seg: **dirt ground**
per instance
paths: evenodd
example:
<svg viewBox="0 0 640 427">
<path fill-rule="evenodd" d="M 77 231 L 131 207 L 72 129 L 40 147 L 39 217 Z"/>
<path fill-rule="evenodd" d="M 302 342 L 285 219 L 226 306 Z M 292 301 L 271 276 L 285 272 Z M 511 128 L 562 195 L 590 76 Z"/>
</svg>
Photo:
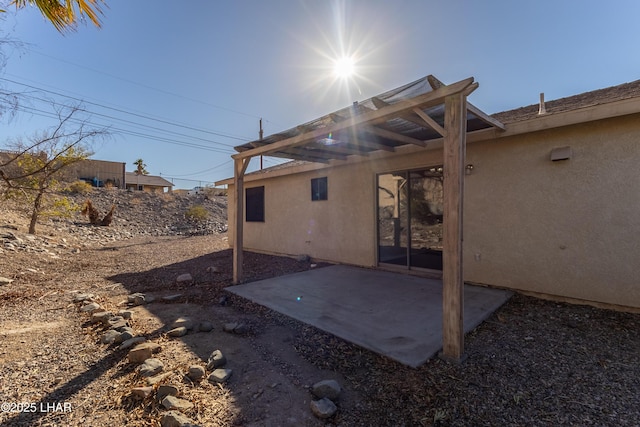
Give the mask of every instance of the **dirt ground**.
<svg viewBox="0 0 640 427">
<path fill-rule="evenodd" d="M 103 327 L 89 324 L 89 315 L 80 312 L 72 300 L 75 291 L 94 294 L 99 305 L 115 313 L 124 308 L 128 293 L 139 292 L 155 296 L 155 302 L 133 308 L 132 325 L 137 334 L 161 344 L 162 350 L 157 357 L 165 363 L 165 370 L 174 374 L 165 381 L 180 384 L 183 398 L 196 404 L 195 408 L 185 413 L 201 425 L 323 425 L 310 411 L 310 384 L 325 379 L 344 380 L 339 374 L 320 369 L 302 358 L 294 349 L 295 331 L 277 322 L 262 321 L 256 314 L 244 312 L 230 297 L 224 306 L 219 303 L 231 274 L 227 267 L 231 255 L 223 235 L 201 237 L 158 237 L 120 242 L 44 262 L 27 254 L 13 254 L 13 263 L 2 266 L 2 274 L 16 281 L 3 287 L 0 302 L 3 308 L 0 323 L 2 379 L 0 393 L 2 402 L 47 404 L 56 403 L 68 404 L 73 410 L 15 414 L 9 411 L 0 414 L 1 420 L 12 425 L 156 425 L 163 410 L 154 400 L 138 402 L 129 395 L 131 388 L 145 383 L 125 357 L 128 352 L 99 343 Z M 205 380 L 194 385 L 184 375 L 191 364 L 203 365 L 210 354 L 219 348 L 228 360 L 226 368 L 233 369 L 232 377 L 225 386 L 212 385 Z M 214 331 L 191 333 L 178 339 L 168 338 L 164 333 L 173 321 L 186 316 L 197 322 L 208 321 L 214 325 Z M 230 322 L 244 323 L 249 330 L 241 335 L 223 332 L 223 325 Z M 193 284 L 177 285 L 175 279 L 180 273 L 190 273 L 196 278 Z M 309 264 L 284 259 L 286 270 L 309 269 Z M 271 269 L 278 268 L 278 261 L 265 258 L 253 260 Z M 164 302 L 162 296 L 182 294 L 176 301 Z M 221 270 L 215 274 L 206 270 L 214 266 Z M 344 402 L 350 401 L 350 393 L 345 393 Z"/>
<path fill-rule="evenodd" d="M 164 409 L 154 399 L 136 400 L 130 395 L 131 388 L 145 383 L 126 358 L 126 351 L 100 343 L 102 328 L 90 324 L 71 299 L 76 292 L 91 292 L 105 309 L 119 311 L 129 293 L 141 292 L 155 296 L 155 302 L 133 308 L 133 330 L 163 347 L 157 356 L 171 375 L 164 381 L 179 385 L 182 397 L 195 405 L 184 413 L 201 426 L 307 426 L 558 425 L 637 426 L 640 419 L 640 315 L 566 304 L 517 295 L 465 339 L 467 360 L 456 366 L 435 358 L 414 370 L 293 320 L 230 295 L 222 289 L 231 284 L 231 254 L 224 234 L 201 236 L 147 236 L 64 248 L 64 236 L 51 231 L 51 247 L 62 246 L 57 256 L 46 252 L 6 251 L 0 255 L 0 275 L 14 281 L 0 287 L 0 421 L 3 426 L 159 426 Z M 249 281 L 310 269 L 310 263 L 287 258 L 246 253 L 245 266 Z M 319 420 L 310 411 L 310 385 L 324 379 L 336 379 L 343 388 L 336 415 L 327 420 Z M 201 364 L 217 348 L 225 354 L 233 376 L 223 385 L 190 381 L 184 375 L 191 364 Z M 165 333 L 169 324 L 181 316 L 213 323 L 214 331 L 189 334 L 180 338 L 168 338 Z M 245 334 L 230 334 L 221 329 L 226 322 L 242 322 L 249 328 Z M 178 286 L 176 276 L 190 272 L 195 282 Z M 182 294 L 176 301 L 163 302 L 162 296 Z"/>
</svg>

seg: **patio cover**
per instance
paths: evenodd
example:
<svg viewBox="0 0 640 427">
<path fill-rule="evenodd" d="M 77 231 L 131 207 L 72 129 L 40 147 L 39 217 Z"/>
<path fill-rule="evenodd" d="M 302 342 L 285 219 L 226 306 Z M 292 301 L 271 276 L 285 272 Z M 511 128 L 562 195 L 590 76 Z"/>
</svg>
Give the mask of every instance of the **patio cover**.
<svg viewBox="0 0 640 427">
<path fill-rule="evenodd" d="M 236 147 L 239 153 L 234 155 L 235 231 L 233 239 L 233 283 L 242 282 L 243 227 L 244 221 L 244 175 L 252 157 L 265 155 L 332 164 L 348 162 L 350 156 L 366 156 L 375 151 L 395 152 L 397 147 L 409 145 L 425 148 L 430 141 L 443 140 L 444 201 L 443 234 L 443 357 L 457 361 L 462 359 L 464 339 L 463 322 L 462 221 L 462 205 L 466 138 L 467 132 L 478 132 L 504 130 L 504 126 L 468 102 L 466 97 L 479 86 L 472 77 L 447 86 L 431 75 L 407 85 L 371 98 L 286 131 Z"/>
<path fill-rule="evenodd" d="M 424 147 L 431 141 L 438 140 L 444 136 L 444 101 L 428 95 L 435 94 L 436 89 L 445 88 L 444 84 L 433 76 L 429 75 L 413 82 L 360 102 L 355 102 L 350 106 L 285 131 L 235 147 L 236 151 L 253 155 L 266 154 L 270 156 L 324 163 L 328 163 L 332 160 L 346 160 L 349 155 L 364 156 L 379 150 L 394 152 L 396 148 L 405 145 Z M 503 125 L 471 104 L 467 102 L 466 125 L 467 133 L 494 128 L 505 130 Z M 451 86 L 467 83 L 469 79 Z M 401 107 L 392 111 L 389 106 Z M 288 144 L 275 144 L 284 140 Z M 421 103 L 422 98 L 427 102 Z"/>
</svg>

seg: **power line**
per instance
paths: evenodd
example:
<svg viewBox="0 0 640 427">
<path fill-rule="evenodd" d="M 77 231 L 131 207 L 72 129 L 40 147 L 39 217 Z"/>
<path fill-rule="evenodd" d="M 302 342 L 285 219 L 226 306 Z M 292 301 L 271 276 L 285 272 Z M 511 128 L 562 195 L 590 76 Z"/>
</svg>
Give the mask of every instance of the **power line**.
<svg viewBox="0 0 640 427">
<path fill-rule="evenodd" d="M 148 120 L 154 121 L 170 125 L 200 132 L 242 141 L 246 142 L 251 140 L 251 139 L 218 132 L 210 131 L 176 123 L 161 119 L 154 118 L 146 115 L 135 113 L 121 109 L 108 106 L 74 97 L 50 90 L 13 80 L 2 77 L 0 79 L 8 82 L 55 95 L 60 96 L 80 102 L 97 106 L 103 108 L 127 114 Z"/>
<path fill-rule="evenodd" d="M 198 137 L 177 132 L 144 124 L 108 115 L 88 110 L 80 107 L 79 111 L 85 112 L 89 114 L 98 116 L 126 123 L 141 127 L 163 132 L 169 133 L 175 135 L 194 139 L 215 144 L 220 145 L 231 148 L 233 145 L 228 144 L 208 139 Z M 47 103 L 46 99 L 39 98 L 32 95 L 28 95 L 22 94 L 21 97 L 29 98 Z"/>
<path fill-rule="evenodd" d="M 226 107 L 213 104 L 168 91 L 150 86 L 124 78 L 79 64 L 52 56 L 32 49 L 31 52 L 65 63 L 97 73 L 105 75 L 109 77 L 152 90 L 198 103 L 237 114 L 257 119 L 260 118 L 255 115 L 239 111 Z"/>
<path fill-rule="evenodd" d="M 94 123 L 95 126 L 100 126 L 115 130 L 120 133 L 152 140 L 198 149 L 199 149 L 226 154 L 231 154 L 234 152 L 230 150 L 216 149 L 218 148 L 188 142 L 172 140 L 161 136 L 146 134 L 130 130 L 117 128 L 117 127 L 102 125 L 98 123 Z M 20 111 L 27 112 L 40 116 L 50 118 L 57 118 L 57 116 L 50 112 L 31 107 L 20 106 L 16 109 Z M 85 123 L 84 121 L 75 118 L 71 118 L 70 121 L 78 123 Z"/>
<path fill-rule="evenodd" d="M 179 175 L 175 174 L 170 174 L 176 177 L 181 177 L 198 175 L 205 172 L 209 172 L 221 167 L 227 165 L 232 161 L 228 160 L 224 162 L 210 168 L 201 171 L 188 174 Z"/>
</svg>

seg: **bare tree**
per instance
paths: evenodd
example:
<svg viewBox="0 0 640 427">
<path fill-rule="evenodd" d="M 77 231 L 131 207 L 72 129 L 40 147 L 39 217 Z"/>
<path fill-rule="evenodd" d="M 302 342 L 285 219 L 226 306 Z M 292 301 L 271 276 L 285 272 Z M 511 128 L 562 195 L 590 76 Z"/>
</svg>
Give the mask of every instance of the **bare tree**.
<svg viewBox="0 0 640 427">
<path fill-rule="evenodd" d="M 107 133 L 106 129 L 95 129 L 89 126 L 88 120 L 81 120 L 74 117 L 81 111 L 79 107 L 64 107 L 57 109 L 59 123 L 51 129 L 35 135 L 27 141 L 19 140 L 11 142 L 12 152 L 2 153 L 0 160 L 0 178 L 3 184 L 2 192 L 5 197 L 14 197 L 30 206 L 30 217 L 29 234 L 35 234 L 38 219 L 46 207 L 46 203 L 49 196 L 60 188 L 69 166 L 85 159 L 90 155 L 89 146 L 96 138 L 106 137 Z"/>
</svg>

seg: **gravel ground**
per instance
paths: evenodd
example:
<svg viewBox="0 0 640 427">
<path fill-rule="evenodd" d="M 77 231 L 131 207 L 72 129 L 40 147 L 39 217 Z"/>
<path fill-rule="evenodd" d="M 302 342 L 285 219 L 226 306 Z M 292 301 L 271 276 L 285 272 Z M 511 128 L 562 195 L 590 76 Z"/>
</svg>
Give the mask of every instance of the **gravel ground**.
<svg viewBox="0 0 640 427">
<path fill-rule="evenodd" d="M 418 369 L 409 368 L 282 315 L 228 294 L 222 289 L 231 282 L 231 256 L 224 233 L 201 236 L 158 236 L 132 233 L 128 240 L 118 234 L 118 223 L 112 231 L 118 238 L 74 233 L 72 224 L 42 226 L 49 250 L 6 250 L 0 254 L 0 275 L 15 281 L 0 288 L 0 403 L 69 403 L 72 411 L 53 410 L 24 413 L 0 412 L 1 425 L 48 426 L 158 425 L 162 411 L 155 402 L 133 402 L 128 391 L 139 379 L 122 354 L 99 342 L 99 331 L 89 325 L 71 301 L 72 291 L 94 292 L 104 306 L 114 308 L 129 292 L 182 293 L 181 303 L 193 310 L 212 309 L 225 294 L 229 300 L 224 312 L 215 312 L 223 319 L 242 319 L 252 330 L 247 337 L 231 342 L 219 333 L 214 340 L 234 348 L 236 360 L 248 360 L 276 385 L 274 393 L 267 387 L 244 391 L 260 383 L 257 377 L 248 382 L 252 372 L 245 368 L 226 386 L 185 386 L 185 396 L 197 405 L 188 415 L 204 426 L 244 425 L 411 426 L 546 426 L 550 425 L 593 426 L 640 426 L 640 315 L 542 300 L 517 294 L 465 339 L 466 360 L 458 366 L 434 358 Z M 308 416 L 308 387 L 323 375 L 338 378 L 344 390 L 336 415 L 324 422 Z M 286 258 L 247 253 L 245 267 L 250 281 L 310 269 L 310 264 Z M 152 334 L 163 346 L 163 354 L 180 355 L 176 366 L 185 366 L 200 359 L 202 350 L 188 340 L 169 341 L 158 330 L 157 319 L 140 315 L 135 326 Z M 0 229 L 24 238 L 22 221 L 3 206 Z M 196 280 L 193 286 L 177 285 L 173 278 L 182 271 L 190 271 Z M 207 269 L 213 265 L 220 271 L 212 275 Z M 148 221 L 156 221 L 149 210 Z M 145 210 L 141 202 L 135 209 Z"/>
</svg>

